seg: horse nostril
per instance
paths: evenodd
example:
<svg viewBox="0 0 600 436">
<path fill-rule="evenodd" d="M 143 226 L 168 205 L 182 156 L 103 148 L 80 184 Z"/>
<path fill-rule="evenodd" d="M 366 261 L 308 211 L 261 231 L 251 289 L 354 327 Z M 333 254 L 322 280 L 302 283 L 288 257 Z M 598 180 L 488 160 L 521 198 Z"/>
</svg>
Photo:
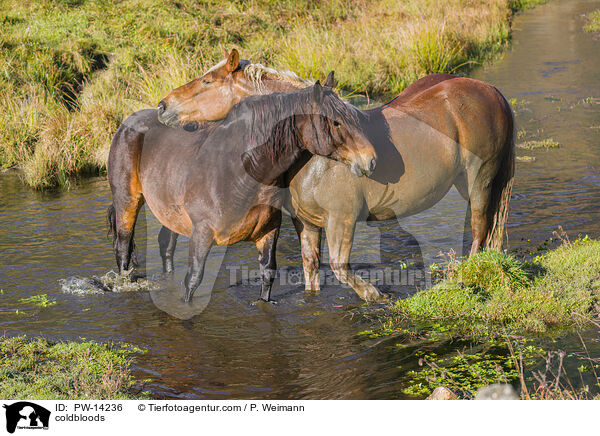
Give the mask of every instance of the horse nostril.
<svg viewBox="0 0 600 436">
<path fill-rule="evenodd" d="M 162 101 L 160 101 L 157 107 L 157 109 L 159 114 L 163 114 L 166 109 L 166 104 Z"/>
<path fill-rule="evenodd" d="M 375 169 L 376 165 L 376 159 L 374 158 L 373 157 L 370 161 L 369 165 L 369 169 L 372 173 Z"/>
</svg>

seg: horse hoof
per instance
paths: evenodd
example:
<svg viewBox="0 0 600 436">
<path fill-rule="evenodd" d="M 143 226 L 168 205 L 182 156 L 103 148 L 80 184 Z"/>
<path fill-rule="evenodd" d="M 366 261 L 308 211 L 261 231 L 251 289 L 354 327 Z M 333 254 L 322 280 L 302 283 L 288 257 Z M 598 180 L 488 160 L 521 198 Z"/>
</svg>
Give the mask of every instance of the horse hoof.
<svg viewBox="0 0 600 436">
<path fill-rule="evenodd" d="M 389 295 L 381 293 L 376 302 L 379 303 L 387 303 L 391 301 L 391 297 Z"/>
<path fill-rule="evenodd" d="M 365 300 L 367 303 L 372 304 L 381 304 L 390 302 L 391 300 L 390 296 L 386 294 L 379 292 L 377 294 L 373 294 L 368 296 Z"/>
</svg>

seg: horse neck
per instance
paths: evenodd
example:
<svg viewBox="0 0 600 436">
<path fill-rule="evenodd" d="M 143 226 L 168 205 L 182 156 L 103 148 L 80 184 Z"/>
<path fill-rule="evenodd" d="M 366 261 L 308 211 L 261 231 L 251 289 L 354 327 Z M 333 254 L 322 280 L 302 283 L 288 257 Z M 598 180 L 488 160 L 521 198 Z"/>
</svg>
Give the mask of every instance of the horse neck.
<svg viewBox="0 0 600 436">
<path fill-rule="evenodd" d="M 302 147 L 294 116 L 290 116 L 275 125 L 270 135 L 262 144 L 253 146 L 244 153 L 243 164 L 245 169 L 250 176 L 264 185 L 271 185 L 278 184 L 281 176 L 290 169 L 298 159 L 302 151 Z"/>
<path fill-rule="evenodd" d="M 249 80 L 247 86 L 252 89 L 253 89 L 256 95 L 260 94 L 285 93 L 297 91 L 303 89 L 309 85 L 297 82 L 293 82 L 279 78 L 266 75 L 262 81 L 263 88 L 262 92 L 254 87 Z M 369 110 L 364 111 L 348 103 L 347 103 L 351 109 L 355 112 L 358 120 L 363 124 L 367 123 L 370 114 L 379 114 L 383 106 Z"/>
<path fill-rule="evenodd" d="M 284 93 L 297 91 L 302 89 L 306 87 L 306 85 L 291 82 L 286 80 L 268 77 L 263 78 L 264 93 L 266 94 L 278 92 L 282 92 Z"/>
</svg>

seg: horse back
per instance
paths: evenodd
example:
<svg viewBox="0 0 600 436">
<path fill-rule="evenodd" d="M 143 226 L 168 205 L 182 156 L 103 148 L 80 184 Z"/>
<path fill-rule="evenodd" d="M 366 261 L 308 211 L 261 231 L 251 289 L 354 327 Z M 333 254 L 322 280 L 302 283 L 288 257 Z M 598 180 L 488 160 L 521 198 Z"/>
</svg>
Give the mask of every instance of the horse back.
<svg viewBox="0 0 600 436">
<path fill-rule="evenodd" d="M 399 116 L 407 116 L 424 123 L 460 145 L 463 152 L 472 153 L 484 161 L 495 157 L 501 153 L 504 146 L 509 143 L 513 133 L 512 111 L 504 96 L 493 86 L 478 80 L 460 77 L 446 77 L 442 76 L 438 82 L 426 88 L 426 83 L 418 87 L 403 99 L 399 99 L 392 105 L 387 105 L 381 108 L 386 112 L 386 118 L 394 117 L 394 111 Z"/>
</svg>

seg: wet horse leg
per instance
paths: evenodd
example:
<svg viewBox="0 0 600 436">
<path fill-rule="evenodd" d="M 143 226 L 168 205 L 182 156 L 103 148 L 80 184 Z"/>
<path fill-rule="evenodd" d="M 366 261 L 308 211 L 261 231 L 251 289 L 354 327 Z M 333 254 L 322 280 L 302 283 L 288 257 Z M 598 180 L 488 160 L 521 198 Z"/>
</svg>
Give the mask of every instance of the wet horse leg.
<svg viewBox="0 0 600 436">
<path fill-rule="evenodd" d="M 293 222 L 301 244 L 301 249 L 303 264 L 303 269 L 305 281 L 305 291 L 316 292 L 320 291 L 320 280 L 319 276 L 320 260 L 320 250 L 322 233 L 322 229 L 309 223 L 302 221 L 297 218 L 293 218 Z"/>
<path fill-rule="evenodd" d="M 137 217 L 140 209 L 144 201 L 142 194 L 140 193 L 136 195 L 129 195 L 119 198 L 117 196 L 113 202 L 115 209 L 115 219 L 116 223 L 114 247 L 116 260 L 119 272 L 122 273 L 129 269 L 134 248 L 134 230 Z"/>
<path fill-rule="evenodd" d="M 198 287 L 202 281 L 206 258 L 214 241 L 214 236 L 211 230 L 206 225 L 196 224 L 192 228 L 189 243 L 189 252 L 188 269 L 184 281 L 185 290 L 184 297 L 184 302 L 189 302 Z"/>
<path fill-rule="evenodd" d="M 349 258 L 352 245 L 356 222 L 355 219 L 349 219 L 349 217 L 336 217 L 330 215 L 327 222 L 326 232 L 329 250 L 330 264 L 333 271 L 339 281 L 352 287 L 359 297 L 366 301 L 381 301 L 386 298 L 376 287 L 367 282 L 350 270 L 349 265 Z"/>
<path fill-rule="evenodd" d="M 277 269 L 276 256 L 276 246 L 279 234 L 279 225 L 256 242 L 256 246 L 259 252 L 259 258 L 261 277 L 262 279 L 260 300 L 266 301 L 270 301 L 270 296 Z"/>
<path fill-rule="evenodd" d="M 475 167 L 467 170 L 467 184 L 470 188 L 467 195 L 470 203 L 471 215 L 471 226 L 473 237 L 473 242 L 471 247 L 470 256 L 482 250 L 490 228 L 490 210 L 492 198 L 492 187 L 494 176 L 497 172 L 498 162 L 494 160 L 490 160 L 477 168 Z M 473 179 L 473 183 L 468 182 Z"/>
<path fill-rule="evenodd" d="M 471 256 L 482 250 L 485 241 L 489 230 L 489 213 L 488 215 L 489 201 L 491 196 L 489 190 L 486 189 L 482 190 L 475 190 L 471 194 L 470 202 L 471 204 L 471 225 L 473 236 L 473 241 L 470 253 Z"/>
<path fill-rule="evenodd" d="M 159 247 L 163 265 L 163 273 L 173 273 L 174 270 L 173 257 L 177 242 L 178 234 L 172 231 L 166 227 L 162 226 L 158 236 Z"/>
</svg>

